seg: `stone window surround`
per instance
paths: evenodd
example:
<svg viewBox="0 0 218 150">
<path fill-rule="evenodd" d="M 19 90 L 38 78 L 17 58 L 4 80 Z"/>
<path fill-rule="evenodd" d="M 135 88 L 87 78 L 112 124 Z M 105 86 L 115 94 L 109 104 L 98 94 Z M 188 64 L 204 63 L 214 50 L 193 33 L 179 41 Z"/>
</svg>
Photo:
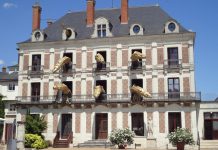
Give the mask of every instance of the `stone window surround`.
<svg viewBox="0 0 218 150">
<path fill-rule="evenodd" d="M 62 35 L 62 40 L 69 40 L 74 39 L 75 39 L 76 35 L 76 33 L 74 29 L 70 28 L 65 28 L 64 30 L 63 28 Z M 66 32 L 68 30 L 70 30 L 72 34 L 71 35 L 68 39 L 67 39 Z"/>
<path fill-rule="evenodd" d="M 166 22 L 164 29 L 165 33 L 179 33 L 179 27 L 178 23 L 172 20 L 168 20 L 170 21 Z M 174 23 L 175 25 L 175 30 L 174 31 L 170 31 L 168 28 L 168 26 L 170 23 Z"/>
<path fill-rule="evenodd" d="M 100 17 L 96 19 L 94 25 L 94 31 L 91 37 L 94 38 L 98 38 L 98 25 L 106 24 L 106 37 L 112 37 L 113 36 L 110 30 L 110 26 L 109 22 L 106 18 L 102 17 Z"/>
<path fill-rule="evenodd" d="M 37 42 L 44 41 L 44 33 L 40 30 L 36 30 L 32 32 L 31 38 L 32 42 Z M 40 38 L 38 39 L 36 39 L 35 35 L 38 31 L 40 34 Z"/>
<path fill-rule="evenodd" d="M 143 35 L 144 29 L 140 24 L 133 24 L 134 25 L 131 25 L 130 29 L 130 33 L 131 37 L 133 35 Z M 136 25 L 140 27 L 140 29 L 138 33 L 134 33 L 133 29 Z"/>
</svg>

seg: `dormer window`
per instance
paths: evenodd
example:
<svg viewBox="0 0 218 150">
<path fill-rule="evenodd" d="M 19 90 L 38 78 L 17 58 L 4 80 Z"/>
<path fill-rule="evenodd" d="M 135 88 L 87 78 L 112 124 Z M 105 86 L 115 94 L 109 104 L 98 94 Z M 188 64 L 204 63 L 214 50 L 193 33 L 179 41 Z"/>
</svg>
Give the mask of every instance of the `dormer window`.
<svg viewBox="0 0 218 150">
<path fill-rule="evenodd" d="M 32 38 L 32 42 L 44 41 L 45 37 L 46 39 L 46 33 L 45 35 L 42 31 L 38 30 L 36 30 L 32 33 L 31 40 Z"/>
<path fill-rule="evenodd" d="M 143 29 L 141 25 L 137 24 L 133 24 L 130 28 L 130 35 L 143 35 Z"/>
<path fill-rule="evenodd" d="M 74 30 L 74 29 L 69 28 L 65 28 L 62 33 L 62 40 L 66 40 L 67 41 L 68 40 L 75 39 L 76 35 L 75 31 Z"/>
<path fill-rule="evenodd" d="M 165 33 L 179 33 L 179 25 L 174 21 L 168 21 L 165 25 L 165 30 L 164 28 Z"/>
<path fill-rule="evenodd" d="M 101 18 L 97 18 L 95 21 L 94 29 L 94 33 L 92 34 L 92 38 L 99 38 L 106 37 L 110 37 L 112 36 L 111 29 L 112 27 L 109 22 L 106 18 L 100 17 Z"/>
<path fill-rule="evenodd" d="M 106 37 L 106 24 L 100 24 L 102 25 L 97 25 L 98 38 L 99 37 Z"/>
</svg>

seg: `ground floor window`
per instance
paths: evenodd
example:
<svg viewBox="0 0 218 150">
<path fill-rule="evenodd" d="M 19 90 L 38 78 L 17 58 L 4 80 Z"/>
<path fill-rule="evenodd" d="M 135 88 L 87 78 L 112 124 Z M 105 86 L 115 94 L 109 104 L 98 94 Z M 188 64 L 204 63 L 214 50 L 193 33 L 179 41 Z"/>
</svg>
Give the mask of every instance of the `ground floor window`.
<svg viewBox="0 0 218 150">
<path fill-rule="evenodd" d="M 205 112 L 204 115 L 204 138 L 208 140 L 218 139 L 218 112 Z"/>
<path fill-rule="evenodd" d="M 168 113 L 168 122 L 169 132 L 174 132 L 174 131 L 177 127 L 181 127 L 181 113 L 179 112 L 172 112 Z"/>
<path fill-rule="evenodd" d="M 131 114 L 132 120 L 132 131 L 134 131 L 137 137 L 138 136 L 144 136 L 144 120 L 143 113 L 133 113 Z"/>
</svg>

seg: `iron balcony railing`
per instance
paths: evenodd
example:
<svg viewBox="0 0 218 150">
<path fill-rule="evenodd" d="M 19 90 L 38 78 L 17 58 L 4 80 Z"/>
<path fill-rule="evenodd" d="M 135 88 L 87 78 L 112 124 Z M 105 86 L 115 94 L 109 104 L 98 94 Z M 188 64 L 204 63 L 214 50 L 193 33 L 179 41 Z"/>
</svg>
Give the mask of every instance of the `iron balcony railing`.
<svg viewBox="0 0 218 150">
<path fill-rule="evenodd" d="M 59 97 L 55 95 L 56 96 L 27 96 L 21 97 L 23 96 L 17 97 L 17 101 L 21 103 L 37 103 L 35 104 L 42 103 L 47 103 L 58 102 L 67 101 L 73 103 L 99 103 L 97 102 L 106 103 L 118 103 L 129 102 L 133 101 L 134 94 L 128 93 L 130 94 L 103 94 L 97 99 L 95 99 L 93 95 L 72 95 L 72 97 L 71 98 L 67 98 L 63 96 Z M 151 93 L 151 97 L 147 98 L 141 97 L 141 100 L 148 101 L 200 101 L 201 99 L 201 93 L 199 92 L 170 92 L 168 93 Z"/>
<path fill-rule="evenodd" d="M 133 71 L 134 70 L 145 70 L 146 69 L 146 65 L 145 61 L 129 61 L 129 63 L 128 64 L 130 65 L 128 65 L 129 69 Z"/>
<path fill-rule="evenodd" d="M 110 71 L 110 63 L 108 62 L 104 63 L 93 63 L 93 71 L 96 72 L 101 72 Z"/>
<path fill-rule="evenodd" d="M 44 66 L 40 65 L 32 65 L 34 66 L 29 66 L 28 70 L 28 74 L 31 75 L 39 75 L 44 73 Z"/>
<path fill-rule="evenodd" d="M 164 68 L 167 69 L 172 70 L 177 69 L 175 70 L 182 68 L 182 60 L 180 59 L 167 59 L 169 60 L 164 60 Z"/>
</svg>

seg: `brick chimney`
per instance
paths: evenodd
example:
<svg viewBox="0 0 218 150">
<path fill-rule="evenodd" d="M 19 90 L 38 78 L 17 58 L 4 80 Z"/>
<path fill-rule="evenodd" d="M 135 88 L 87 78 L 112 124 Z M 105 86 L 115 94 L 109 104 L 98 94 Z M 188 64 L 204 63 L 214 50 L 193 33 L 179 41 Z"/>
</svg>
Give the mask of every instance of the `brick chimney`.
<svg viewBox="0 0 218 150">
<path fill-rule="evenodd" d="M 94 23 L 95 11 L 95 0 L 87 0 L 87 19 L 86 17 L 87 25 L 88 27 L 92 27 Z"/>
<path fill-rule="evenodd" d="M 121 0 L 121 24 L 128 24 L 128 0 Z"/>
<path fill-rule="evenodd" d="M 7 72 L 7 70 L 5 66 L 2 67 L 2 72 L 5 73 Z"/>
<path fill-rule="evenodd" d="M 42 9 L 40 5 L 38 4 L 40 3 L 35 3 L 32 7 L 32 12 L 33 12 L 32 16 L 33 14 L 32 19 L 32 31 L 34 31 L 38 29 L 40 29 L 40 25 L 41 13 Z"/>
</svg>

